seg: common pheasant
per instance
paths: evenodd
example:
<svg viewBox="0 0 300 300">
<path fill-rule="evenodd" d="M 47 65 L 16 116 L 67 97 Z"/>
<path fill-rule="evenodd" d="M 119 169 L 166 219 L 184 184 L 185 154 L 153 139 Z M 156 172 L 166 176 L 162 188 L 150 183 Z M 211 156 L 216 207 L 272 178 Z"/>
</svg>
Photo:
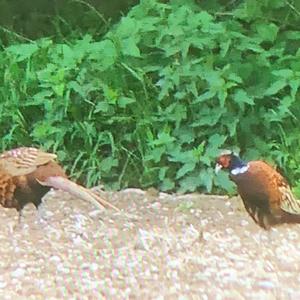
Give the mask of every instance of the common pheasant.
<svg viewBox="0 0 300 300">
<path fill-rule="evenodd" d="M 268 230 L 271 226 L 283 223 L 300 223 L 300 202 L 293 195 L 289 185 L 284 177 L 271 166 L 265 162 L 261 160 L 245 162 L 232 152 L 226 151 L 217 158 L 216 171 L 222 169 L 229 170 L 230 178 L 237 186 L 238 192 L 242 199 L 245 207 L 247 211 L 255 222 L 263 228 Z"/>
<path fill-rule="evenodd" d="M 83 200 L 91 203 L 98 208 L 105 206 L 118 210 L 117 208 L 91 191 L 75 183 L 68 179 L 66 174 L 62 167 L 56 161 L 56 155 L 52 153 L 48 153 L 36 148 L 28 147 L 22 147 L 3 152 L 0 156 L 0 205 L 7 208 L 15 208 L 19 213 L 19 222 L 22 214 L 22 210 L 27 203 L 33 203 L 38 210 L 44 195 L 49 191 L 51 187 L 63 190 Z"/>
</svg>

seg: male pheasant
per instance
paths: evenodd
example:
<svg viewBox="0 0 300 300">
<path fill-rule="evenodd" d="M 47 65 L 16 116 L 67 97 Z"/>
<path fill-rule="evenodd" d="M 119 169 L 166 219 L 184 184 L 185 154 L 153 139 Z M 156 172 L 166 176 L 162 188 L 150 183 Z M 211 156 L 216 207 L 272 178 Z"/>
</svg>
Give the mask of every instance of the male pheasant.
<svg viewBox="0 0 300 300">
<path fill-rule="evenodd" d="M 7 208 L 15 208 L 19 213 L 19 221 L 20 221 L 22 210 L 27 203 L 33 203 L 38 210 L 44 195 L 49 191 L 51 187 L 63 190 L 73 195 L 91 203 L 100 208 L 107 206 L 116 209 L 115 207 L 91 191 L 69 180 L 66 174 L 60 165 L 55 160 L 57 156 L 54 154 L 45 152 L 39 149 L 28 147 L 20 147 L 0 154 L 0 205 Z"/>
<path fill-rule="evenodd" d="M 268 230 L 271 226 L 283 223 L 300 223 L 300 202 L 294 198 L 289 185 L 283 176 L 277 172 L 274 168 L 265 162 L 259 160 L 255 161 L 243 162 L 235 153 L 226 151 L 217 158 L 216 172 L 222 169 L 228 170 L 230 173 L 230 178 L 237 186 L 238 191 L 243 201 L 245 208 L 255 222 L 263 228 Z"/>
</svg>

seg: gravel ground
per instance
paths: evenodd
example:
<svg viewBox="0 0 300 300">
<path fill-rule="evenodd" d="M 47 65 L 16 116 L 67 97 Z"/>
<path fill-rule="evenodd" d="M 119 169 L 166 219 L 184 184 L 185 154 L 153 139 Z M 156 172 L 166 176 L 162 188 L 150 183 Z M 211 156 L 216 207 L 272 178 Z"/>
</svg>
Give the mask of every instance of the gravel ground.
<svg viewBox="0 0 300 300">
<path fill-rule="evenodd" d="M 45 199 L 44 211 L 47 218 L 46 222 L 38 222 L 35 210 L 30 204 L 26 209 L 22 225 L 14 229 L 17 220 L 17 213 L 13 210 L 0 207 L 1 226 L 0 241 L 0 299 L 157 299 L 283 299 L 300 299 L 300 247 L 299 243 L 300 225 L 284 225 L 266 232 L 255 225 L 245 212 L 238 197 L 232 198 L 194 194 L 180 196 L 129 189 L 116 193 L 100 193 L 121 209 L 121 213 L 108 210 L 100 211 L 79 200 L 70 198 L 67 194 L 60 192 L 50 192 Z"/>
</svg>

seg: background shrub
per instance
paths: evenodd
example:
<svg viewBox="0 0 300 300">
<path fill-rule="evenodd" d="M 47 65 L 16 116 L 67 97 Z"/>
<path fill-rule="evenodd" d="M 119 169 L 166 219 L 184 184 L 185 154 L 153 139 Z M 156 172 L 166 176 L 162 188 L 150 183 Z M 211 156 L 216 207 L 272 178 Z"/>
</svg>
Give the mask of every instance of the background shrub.
<svg viewBox="0 0 300 300">
<path fill-rule="evenodd" d="M 240 151 L 248 159 L 262 157 L 279 165 L 291 182 L 296 185 L 300 179 L 299 128 L 299 119 L 300 50 L 299 11 L 295 3 L 278 0 L 248 1 L 234 1 L 227 5 L 225 1 L 202 1 L 198 3 L 185 0 L 164 1 L 144 0 L 134 7 L 101 38 L 87 34 L 75 37 L 71 35 L 59 41 L 48 38 L 39 39 L 29 43 L 20 43 L 8 46 L 1 53 L 0 121 L 2 148 L 8 148 L 18 145 L 38 145 L 47 150 L 56 151 L 73 176 L 94 185 L 101 181 L 111 188 L 123 188 L 128 186 L 155 187 L 165 191 L 175 190 L 182 192 L 199 190 L 203 192 L 223 189 L 232 192 L 232 185 L 224 174 L 215 177 L 212 166 L 221 148 L 229 148 Z"/>
</svg>

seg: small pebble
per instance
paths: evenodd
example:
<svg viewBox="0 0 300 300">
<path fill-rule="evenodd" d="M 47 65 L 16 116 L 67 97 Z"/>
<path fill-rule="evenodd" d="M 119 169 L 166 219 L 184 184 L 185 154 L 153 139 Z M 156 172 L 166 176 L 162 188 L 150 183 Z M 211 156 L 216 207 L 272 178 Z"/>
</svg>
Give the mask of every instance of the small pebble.
<svg viewBox="0 0 300 300">
<path fill-rule="evenodd" d="M 25 270 L 21 268 L 18 268 L 11 273 L 12 277 L 17 278 L 23 277 L 25 274 Z"/>
<path fill-rule="evenodd" d="M 265 289 L 271 289 L 275 288 L 275 284 L 273 282 L 269 281 L 262 281 L 258 283 L 258 286 Z"/>
</svg>

